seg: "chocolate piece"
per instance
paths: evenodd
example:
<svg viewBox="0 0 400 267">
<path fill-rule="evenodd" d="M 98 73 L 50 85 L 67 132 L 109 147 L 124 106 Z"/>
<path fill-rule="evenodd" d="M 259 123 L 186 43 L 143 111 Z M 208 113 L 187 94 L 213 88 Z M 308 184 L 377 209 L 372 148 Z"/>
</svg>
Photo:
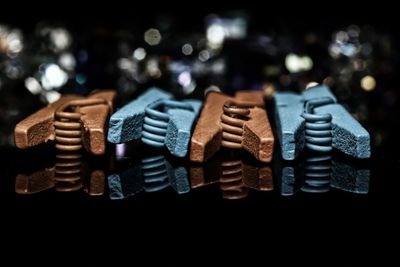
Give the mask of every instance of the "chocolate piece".
<svg viewBox="0 0 400 267">
<path fill-rule="evenodd" d="M 170 151 L 172 155 L 179 157 L 185 157 L 188 153 L 192 127 L 196 119 L 201 108 L 202 102 L 198 100 L 172 100 L 172 95 L 165 91 L 157 88 L 150 88 L 136 99 L 123 107 L 111 116 L 108 136 L 108 140 L 113 143 L 124 143 L 129 141 L 141 139 L 142 142 L 150 146 L 161 148 L 165 147 Z"/>
<path fill-rule="evenodd" d="M 112 110 L 112 102 L 115 96 L 115 91 L 107 90 L 96 91 L 87 97 L 83 97 L 75 95 L 68 95 L 64 96 L 59 100 L 38 111 L 17 124 L 15 128 L 15 142 L 17 147 L 23 149 L 35 146 L 49 141 L 56 141 L 56 146 L 59 150 L 66 151 L 77 151 L 83 146 L 88 151 L 94 154 L 99 155 L 104 154 L 105 150 L 105 135 L 107 131 L 107 124 L 109 115 Z"/>
<path fill-rule="evenodd" d="M 274 139 L 273 135 L 264 106 L 263 97 L 261 93 L 257 92 L 239 91 L 234 98 L 215 92 L 211 92 L 208 94 L 203 108 L 191 140 L 191 150 L 190 157 L 191 161 L 200 162 L 206 161 L 220 149 L 221 145 L 228 148 L 234 149 L 243 148 L 259 160 L 263 162 L 270 162 L 272 158 Z"/>
<path fill-rule="evenodd" d="M 159 100 L 166 99 L 171 99 L 172 95 L 158 88 L 152 87 L 154 88 L 150 88 L 136 99 L 132 101 L 120 109 L 111 116 L 109 124 L 108 141 L 112 143 L 125 143 L 137 139 L 141 138 L 142 126 L 144 121 L 145 115 L 145 107 Z"/>
<path fill-rule="evenodd" d="M 203 162 L 207 160 L 219 150 L 221 145 L 222 135 L 222 128 L 220 124 L 220 119 L 223 112 L 222 108 L 225 102 L 230 99 L 228 96 L 219 93 L 213 92 L 208 93 L 202 110 L 194 131 L 192 137 L 191 141 L 190 160 L 197 162 Z"/>
<path fill-rule="evenodd" d="M 342 105 L 338 104 L 335 97 L 326 85 L 319 85 L 308 89 L 301 94 L 290 93 L 286 92 L 279 92 L 274 95 L 276 109 L 275 116 L 277 131 L 283 159 L 288 160 L 294 160 L 305 147 L 317 152 L 329 152 L 334 148 L 350 156 L 362 159 L 369 158 L 371 154 L 370 142 L 370 138 L 369 134 L 360 124 Z"/>
<path fill-rule="evenodd" d="M 24 149 L 38 145 L 48 141 L 54 141 L 55 137 L 54 130 L 54 114 L 59 107 L 73 100 L 80 99 L 80 96 L 76 96 L 68 95 L 63 97 L 57 101 L 38 111 L 17 124 L 15 128 L 15 143 L 18 148 Z"/>
</svg>

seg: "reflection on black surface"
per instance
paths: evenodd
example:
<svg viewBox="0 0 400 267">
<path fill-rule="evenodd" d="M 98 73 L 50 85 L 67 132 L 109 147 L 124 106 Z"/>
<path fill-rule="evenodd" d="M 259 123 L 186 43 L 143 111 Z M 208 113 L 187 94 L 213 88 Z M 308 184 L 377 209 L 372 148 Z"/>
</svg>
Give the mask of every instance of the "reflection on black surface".
<svg viewBox="0 0 400 267">
<path fill-rule="evenodd" d="M 250 189 L 261 191 L 273 191 L 273 178 L 271 168 L 266 164 L 257 162 L 254 160 L 248 159 L 244 154 L 237 154 L 237 151 L 225 151 L 218 154 L 204 164 L 199 164 L 191 166 L 190 171 L 191 181 L 191 185 L 193 189 L 216 183 L 219 183 L 223 199 L 242 199 L 248 196 Z"/>
<path fill-rule="evenodd" d="M 192 163 L 185 160 L 175 158 L 162 150 L 149 148 L 136 144 L 116 145 L 115 153 L 109 153 L 109 157 L 95 157 L 84 154 L 80 157 L 61 158 L 50 151 L 42 157 L 37 157 L 38 152 L 33 152 L 31 156 L 22 158 L 15 174 L 15 192 L 19 195 L 35 194 L 53 189 L 58 192 L 71 192 L 84 191 L 90 196 L 102 196 L 111 199 L 125 199 L 140 193 L 148 193 L 164 191 L 171 187 L 178 194 L 185 194 L 191 191 L 196 195 L 197 191 L 206 196 L 211 196 L 213 191 L 224 199 L 245 199 L 257 191 L 263 194 L 271 194 L 276 183 L 279 195 L 284 196 L 294 195 L 300 191 L 306 193 L 325 193 L 333 189 L 358 194 L 367 194 L 369 190 L 370 178 L 369 161 L 355 160 L 340 154 L 322 155 L 308 152 L 304 153 L 295 161 L 284 161 L 276 154 L 271 165 L 258 162 L 244 152 L 222 150 L 208 161 L 202 164 Z M 109 191 L 107 195 L 107 184 Z"/>
<path fill-rule="evenodd" d="M 104 194 L 105 186 L 105 168 L 108 165 L 96 164 L 99 159 L 94 157 L 89 157 L 88 155 L 76 154 L 59 154 L 54 158 L 44 159 L 44 161 L 34 162 L 33 167 L 28 165 L 28 168 L 22 170 L 16 175 L 15 188 L 15 192 L 18 194 L 34 194 L 53 188 L 58 192 L 71 192 L 78 191 L 82 189 L 90 196 L 100 196 Z"/>
<path fill-rule="evenodd" d="M 172 162 L 159 151 L 155 151 L 152 155 L 146 155 L 140 159 L 131 159 L 127 161 L 133 165 L 123 169 L 118 172 L 108 176 L 109 195 L 111 199 L 124 199 L 134 195 L 140 192 L 156 192 L 164 189 L 170 186 L 179 194 L 189 193 L 190 187 L 187 170 L 180 162 Z M 130 154 L 121 153 L 123 157 L 116 160 L 121 162 Z"/>
<path fill-rule="evenodd" d="M 307 152 L 297 161 L 293 162 L 280 159 L 275 161 L 276 172 L 280 178 L 279 182 L 280 192 L 282 196 L 288 196 L 293 195 L 299 191 L 310 193 L 324 193 L 329 191 L 332 187 L 344 191 L 360 194 L 367 194 L 369 190 L 369 185 L 370 171 L 366 161 L 352 159 L 339 155 L 332 156 L 330 155 Z"/>
</svg>

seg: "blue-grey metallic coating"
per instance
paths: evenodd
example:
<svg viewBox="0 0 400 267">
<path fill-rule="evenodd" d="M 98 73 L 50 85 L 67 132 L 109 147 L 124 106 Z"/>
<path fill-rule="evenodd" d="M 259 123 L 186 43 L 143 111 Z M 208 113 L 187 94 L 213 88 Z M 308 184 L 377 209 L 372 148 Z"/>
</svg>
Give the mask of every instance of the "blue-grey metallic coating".
<svg viewBox="0 0 400 267">
<path fill-rule="evenodd" d="M 140 138 L 142 131 L 142 127 L 145 115 L 145 110 L 146 106 L 158 100 L 164 99 L 168 99 L 172 98 L 172 95 L 158 88 L 153 87 L 149 89 L 135 100 L 130 102 L 111 116 L 109 124 L 108 141 L 112 143 L 123 143 Z"/>
<path fill-rule="evenodd" d="M 346 154 L 357 158 L 364 159 L 369 158 L 371 154 L 370 147 L 370 136 L 368 132 L 364 129 L 358 121 L 354 119 L 352 115 L 342 106 L 338 104 L 331 104 L 314 109 L 318 113 L 328 113 L 332 114 L 332 125 L 333 147 L 341 151 Z"/>
<path fill-rule="evenodd" d="M 275 119 L 279 143 L 280 143 L 282 156 L 284 160 L 294 160 L 303 149 L 305 140 L 304 139 L 304 119 L 300 116 L 303 112 L 302 98 L 300 95 L 293 93 L 275 93 L 274 99 L 275 103 Z"/>
<path fill-rule="evenodd" d="M 302 116 L 305 120 L 305 146 L 311 150 L 324 153 L 332 151 L 332 125 L 331 123 L 332 119 L 332 115 L 329 113 L 324 114 L 318 113 L 317 115 L 314 108 L 321 106 L 334 103 L 333 99 L 329 97 L 322 97 L 308 100 L 304 104 L 304 108 Z"/>
<path fill-rule="evenodd" d="M 303 102 L 308 101 L 313 99 L 324 98 L 328 98 L 332 99 L 336 104 L 337 100 L 337 99 L 326 85 L 320 85 L 313 87 L 306 90 L 302 93 Z"/>
<path fill-rule="evenodd" d="M 123 143 L 141 138 L 143 143 L 156 147 L 162 147 L 166 146 L 171 153 L 178 157 L 182 157 L 187 156 L 193 125 L 199 114 L 202 105 L 202 101 L 196 100 L 190 100 L 176 101 L 172 100 L 172 95 L 158 88 L 151 88 L 136 99 L 125 106 L 112 115 L 110 119 L 108 135 L 108 140 L 113 143 Z M 165 106 L 166 113 L 156 109 L 161 105 Z"/>
<path fill-rule="evenodd" d="M 179 157 L 184 157 L 187 155 L 192 132 L 193 125 L 198 115 L 202 105 L 202 102 L 197 100 L 186 100 L 182 102 L 192 105 L 193 111 L 190 111 L 182 109 L 170 109 L 166 112 L 170 115 L 170 120 L 167 129 L 165 144 L 168 149 L 172 155 Z"/>
<path fill-rule="evenodd" d="M 274 99 L 276 108 L 275 117 L 278 137 L 281 147 L 282 157 L 286 160 L 294 160 L 303 149 L 305 144 L 305 120 L 301 116 L 304 109 L 304 102 L 309 100 L 327 97 L 331 98 L 335 101 L 337 100 L 326 86 L 322 85 L 307 89 L 303 94 L 285 93 L 276 93 Z M 315 114 L 326 114 L 328 113 L 332 115 L 332 146 L 346 154 L 358 158 L 370 158 L 370 137 L 367 131 L 339 104 L 335 103 L 315 108 L 314 110 Z"/>
</svg>

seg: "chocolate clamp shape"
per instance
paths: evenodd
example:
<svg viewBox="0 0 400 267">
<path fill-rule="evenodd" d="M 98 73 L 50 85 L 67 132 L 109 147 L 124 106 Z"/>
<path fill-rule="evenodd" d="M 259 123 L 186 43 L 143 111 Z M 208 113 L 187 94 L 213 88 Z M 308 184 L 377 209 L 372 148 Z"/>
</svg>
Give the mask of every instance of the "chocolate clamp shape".
<svg viewBox="0 0 400 267">
<path fill-rule="evenodd" d="M 56 140 L 56 113 L 64 106 L 77 101 L 88 101 L 96 104 L 86 105 L 78 108 L 77 112 L 81 114 L 78 120 L 80 124 L 78 132 L 79 136 L 75 136 L 86 150 L 96 155 L 100 155 L 104 154 L 106 145 L 105 138 L 109 115 L 112 113 L 113 104 L 112 103 L 116 93 L 111 90 L 98 90 L 86 97 L 75 95 L 66 95 L 62 97 L 57 101 L 31 115 L 16 125 L 15 130 L 15 143 L 18 148 L 24 149 L 42 144 L 47 142 Z"/>
<path fill-rule="evenodd" d="M 371 154 L 370 147 L 370 137 L 368 132 L 351 115 L 344 107 L 337 103 L 336 99 L 329 89 L 324 84 L 311 88 L 300 94 L 285 92 L 279 92 L 274 94 L 275 108 L 275 118 L 278 137 L 280 143 L 283 160 L 294 160 L 307 144 L 307 139 L 311 148 L 317 147 L 317 149 L 329 150 L 329 146 L 335 148 L 350 156 L 362 159 L 369 158 Z M 314 123 L 308 123 L 303 116 L 306 103 L 314 101 L 324 101 L 327 100 L 325 104 L 315 107 L 312 115 L 321 116 L 330 116 L 332 120 L 325 124 L 321 120 Z M 329 127 L 322 129 L 324 125 L 330 124 Z M 306 132 L 310 132 L 312 136 L 308 137 Z M 330 143 L 326 142 L 328 139 Z M 309 129 L 305 128 L 312 127 Z"/>
<path fill-rule="evenodd" d="M 187 156 L 190 140 L 192 127 L 197 117 L 201 107 L 202 102 L 198 100 L 186 100 L 178 101 L 172 100 L 172 95 L 160 89 L 154 87 L 149 89 L 135 100 L 129 103 L 112 115 L 110 119 L 110 126 L 108 136 L 108 140 L 112 143 L 125 143 L 134 140 L 140 139 L 145 143 L 151 146 L 158 147 L 162 147 L 166 146 L 173 156 L 182 157 Z"/>
<path fill-rule="evenodd" d="M 191 139 L 191 143 L 190 160 L 196 162 L 202 162 L 206 161 L 214 155 L 220 148 L 225 136 L 236 142 L 236 145 L 242 147 L 260 161 L 265 162 L 270 162 L 272 158 L 274 142 L 274 138 L 264 105 L 263 95 L 259 92 L 239 91 L 234 98 L 220 93 L 214 92 L 208 93 L 200 116 Z M 234 132 L 241 132 L 241 134 L 233 135 L 222 128 L 221 118 L 224 114 L 224 109 L 227 102 L 238 103 L 246 103 L 248 106 L 248 111 L 247 119 L 243 120 L 243 126 L 239 127 L 240 129 L 234 125 Z M 232 123 L 237 125 L 237 121 Z M 229 129 L 229 126 L 224 128 Z"/>
</svg>

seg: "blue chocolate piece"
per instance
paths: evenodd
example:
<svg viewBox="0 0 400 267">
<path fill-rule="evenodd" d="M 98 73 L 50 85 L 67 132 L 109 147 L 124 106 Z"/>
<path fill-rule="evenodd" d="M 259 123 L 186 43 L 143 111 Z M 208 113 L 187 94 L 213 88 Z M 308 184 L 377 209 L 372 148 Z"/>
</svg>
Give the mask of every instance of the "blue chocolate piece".
<svg viewBox="0 0 400 267">
<path fill-rule="evenodd" d="M 142 127 L 145 115 L 145 110 L 146 106 L 159 100 L 166 99 L 171 99 L 172 95 L 158 88 L 153 87 L 149 89 L 135 100 L 129 103 L 120 109 L 111 116 L 109 124 L 108 141 L 112 143 L 125 143 L 132 140 L 139 139 L 142 133 Z"/>
<path fill-rule="evenodd" d="M 170 109 L 166 112 L 170 115 L 165 141 L 165 144 L 168 149 L 172 155 L 179 157 L 183 157 L 187 155 L 190 141 L 191 137 L 192 128 L 202 106 L 202 102 L 197 100 L 185 100 L 184 103 L 188 103 L 193 109 L 193 111 L 186 110 L 182 109 Z"/>
<path fill-rule="evenodd" d="M 336 103 L 336 98 L 326 86 L 322 85 L 307 89 L 303 94 L 285 93 L 276 93 L 274 98 L 276 109 L 275 117 L 278 137 L 280 143 L 283 160 L 294 160 L 303 149 L 308 140 L 324 142 L 325 140 L 333 140 L 330 143 L 325 142 L 325 146 L 319 149 L 329 150 L 329 146 L 337 149 L 348 155 L 362 159 L 370 157 L 370 138 L 369 134 L 351 115 L 344 107 Z M 332 138 L 323 136 L 328 131 L 306 131 L 315 134 L 321 134 L 320 138 L 305 138 L 306 126 L 306 122 L 302 115 L 304 111 L 305 103 L 315 100 L 321 100 L 328 99 L 331 103 L 315 107 L 312 112 L 317 116 L 322 116 L 325 114 L 331 118 L 330 124 L 331 130 L 330 130 Z M 323 123 L 319 122 L 306 127 L 315 127 L 319 126 L 323 127 Z M 307 146 L 313 146 L 313 143 Z"/>
<path fill-rule="evenodd" d="M 304 145 L 304 125 L 305 127 L 304 119 L 300 116 L 303 111 L 302 97 L 300 95 L 292 93 L 276 93 L 274 97 L 276 107 L 275 114 L 275 118 L 277 130 L 278 138 L 280 143 L 282 155 L 283 159 L 288 160 L 294 160 L 303 149 Z"/>
<path fill-rule="evenodd" d="M 166 146 L 173 156 L 182 157 L 187 156 L 191 135 L 192 127 L 198 115 L 202 105 L 202 102 L 198 100 L 189 100 L 177 101 L 171 100 L 172 95 L 157 88 L 151 88 L 138 98 L 122 108 L 111 117 L 110 122 L 110 127 L 108 136 L 108 140 L 113 143 L 121 143 L 139 139 L 146 144 L 155 147 L 162 147 Z"/>
<path fill-rule="evenodd" d="M 342 106 L 338 104 L 332 104 L 330 105 L 323 106 L 315 109 L 316 113 L 327 113 L 332 114 L 332 123 L 333 147 L 341 151 L 346 154 L 357 158 L 364 159 L 369 158 L 371 154 L 370 149 L 370 136 L 368 132 L 364 129 L 358 121 L 354 119 L 352 115 Z"/>
</svg>

